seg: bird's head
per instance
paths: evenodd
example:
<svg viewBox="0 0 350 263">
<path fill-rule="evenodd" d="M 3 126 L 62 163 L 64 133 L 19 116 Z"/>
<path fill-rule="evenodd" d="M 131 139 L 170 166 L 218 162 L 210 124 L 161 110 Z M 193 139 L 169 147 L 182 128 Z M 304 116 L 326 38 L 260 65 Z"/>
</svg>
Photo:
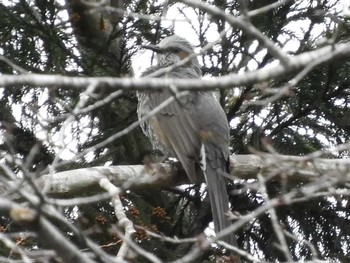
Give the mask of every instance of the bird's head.
<svg viewBox="0 0 350 263">
<path fill-rule="evenodd" d="M 166 67 L 176 63 L 188 57 L 189 55 L 194 54 L 194 50 L 192 45 L 185 39 L 177 35 L 174 35 L 167 37 L 162 40 L 156 45 L 144 45 L 143 47 L 151 50 L 157 53 L 157 57 L 158 65 L 162 67 Z M 195 57 L 185 66 L 189 67 L 193 67 L 200 76 L 201 74 L 200 67 L 198 61 L 196 57 Z"/>
</svg>

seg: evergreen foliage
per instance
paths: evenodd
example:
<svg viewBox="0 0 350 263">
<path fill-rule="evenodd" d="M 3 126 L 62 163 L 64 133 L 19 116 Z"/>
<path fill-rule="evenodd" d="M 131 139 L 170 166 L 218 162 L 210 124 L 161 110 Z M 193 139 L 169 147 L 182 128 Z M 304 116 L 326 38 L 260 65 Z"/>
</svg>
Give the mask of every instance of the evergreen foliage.
<svg viewBox="0 0 350 263">
<path fill-rule="evenodd" d="M 180 20 L 189 16 L 192 29 L 187 29 L 197 41 L 192 44 L 202 46 L 212 41 L 214 35 L 230 27 L 222 18 L 209 15 L 204 11 L 173 2 L 167 6 L 162 6 L 166 1 L 152 1 L 138 0 L 126 1 L 116 8 L 125 12 L 94 11 L 79 1 L 61 1 L 41 0 L 31 1 L 18 0 L 0 4 L 0 74 L 40 73 L 73 76 L 92 76 L 135 77 L 130 63 L 139 55 L 141 44 L 158 42 L 161 38 L 178 30 L 179 25 L 135 17 L 130 14 L 164 17 L 168 10 L 178 10 Z M 246 86 L 220 90 L 220 101 L 231 124 L 231 149 L 233 154 L 247 154 L 252 150 L 266 152 L 272 146 L 278 153 L 300 156 L 347 142 L 350 135 L 350 89 L 349 85 L 350 61 L 346 59 L 315 67 L 294 85 L 287 87 L 296 74 L 283 76 L 278 80 Z M 53 87 L 10 86 L 0 88 L 0 162 L 10 168 L 15 175 L 36 177 L 47 172 L 50 165 L 60 162 L 101 142 L 135 122 L 137 99 L 134 92 L 120 92 L 108 103 L 82 114 L 73 115 L 74 121 L 66 128 L 69 132 L 70 148 L 61 148 L 59 133 L 84 92 L 75 88 Z M 187 238 L 201 234 L 211 221 L 210 206 L 200 185 L 158 190 L 140 189 L 126 192 L 121 196 L 127 215 L 139 227 L 135 239 L 138 245 L 167 262 L 177 259 L 191 249 L 191 243 L 172 244 L 147 236 L 145 229 L 172 237 Z M 298 238 L 312 243 L 318 255 L 313 255 L 310 247 L 287 237 L 289 251 L 295 261 L 311 260 L 315 257 L 336 262 L 345 262 L 350 245 L 350 214 L 348 197 L 330 195 L 289 205 L 281 203 L 276 209 L 280 225 Z M 287 2 L 267 12 L 251 17 L 252 24 L 291 55 L 298 55 L 324 45 L 349 41 L 350 20 L 342 15 L 338 1 L 285 1 Z M 237 27 L 227 31 L 218 44 L 200 56 L 203 72 L 206 77 L 216 77 L 235 72 L 241 73 L 266 67 L 275 60 L 257 40 Z M 102 165 L 141 164 L 150 162 L 146 157 L 155 153 L 139 128 L 135 129 L 102 147 L 93 149 L 88 155 L 56 168 L 61 170 Z M 62 208 L 66 218 L 112 255 L 117 254 L 121 243 L 116 231 L 117 225 L 112 205 L 107 201 L 94 204 Z M 266 212 L 236 232 L 240 248 L 267 262 L 284 262 L 288 260 L 277 246 L 279 242 L 273 227 L 270 214 Z M 228 184 L 233 210 L 243 215 L 250 213 L 265 203 L 260 191 L 253 187 L 256 182 L 233 181 Z M 240 15 L 276 1 L 212 1 L 207 1 L 231 14 Z M 304 185 L 289 185 L 271 180 L 267 185 L 269 198 L 281 197 L 290 189 Z M 97 87 L 87 99 L 88 106 L 115 94 L 116 90 L 107 85 Z M 14 235 L 21 230 L 4 215 L 0 221 L 2 234 Z M 38 243 L 36 237 L 28 233 L 29 237 L 15 240 L 25 247 L 40 251 L 46 245 Z M 214 246 L 211 251 L 205 252 L 197 262 L 210 262 L 224 251 Z M 0 256 L 12 262 L 21 257 L 0 243 Z M 68 229 L 62 229 L 82 250 L 85 244 Z M 327 153 L 327 158 L 349 158 L 349 151 Z M 0 172 L 1 182 L 10 178 L 2 166 Z M 281 89 L 286 91 L 277 98 L 263 104 Z M 12 190 L 6 190 L 3 195 L 15 200 Z M 349 184 L 335 185 L 336 189 L 349 189 Z M 146 262 L 141 254 L 131 262 Z M 90 189 L 78 196 L 90 196 Z M 59 262 L 52 258 L 50 262 Z"/>
</svg>

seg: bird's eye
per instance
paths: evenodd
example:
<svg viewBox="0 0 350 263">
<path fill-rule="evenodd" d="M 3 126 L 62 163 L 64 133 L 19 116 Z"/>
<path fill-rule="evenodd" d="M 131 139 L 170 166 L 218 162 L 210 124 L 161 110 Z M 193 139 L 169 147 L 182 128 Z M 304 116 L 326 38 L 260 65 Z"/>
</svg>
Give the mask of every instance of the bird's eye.
<svg viewBox="0 0 350 263">
<path fill-rule="evenodd" d="M 173 47 L 171 47 L 167 50 L 172 53 L 177 53 L 181 51 L 181 49 L 179 48 Z"/>
</svg>

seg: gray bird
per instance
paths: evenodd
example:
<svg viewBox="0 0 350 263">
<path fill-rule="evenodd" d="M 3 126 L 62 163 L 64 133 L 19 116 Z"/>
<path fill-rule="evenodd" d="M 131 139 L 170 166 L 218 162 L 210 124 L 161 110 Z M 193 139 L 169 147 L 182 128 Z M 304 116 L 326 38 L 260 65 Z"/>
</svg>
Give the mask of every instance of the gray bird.
<svg viewBox="0 0 350 263">
<path fill-rule="evenodd" d="M 143 131 L 151 140 L 153 147 L 160 149 L 163 153 L 176 157 L 181 163 L 190 180 L 195 183 L 197 179 L 196 170 L 196 164 L 200 165 L 204 173 L 210 200 L 215 229 L 216 233 L 228 227 L 230 223 L 226 215 L 229 210 L 229 204 L 225 180 L 223 174 L 229 172 L 229 151 L 228 147 L 229 137 L 229 128 L 225 113 L 216 99 L 211 92 L 196 91 L 175 100 L 146 121 L 141 124 Z M 157 65 L 146 70 L 142 77 L 146 77 L 158 70 L 172 65 L 194 53 L 192 45 L 186 40 L 176 35 L 172 35 L 163 39 L 158 45 L 143 46 L 157 53 Z M 161 92 L 138 92 L 138 115 L 139 119 L 158 106 L 165 100 L 174 95 L 170 90 L 166 89 Z M 178 67 L 165 75 L 156 76 L 162 78 L 200 79 L 202 75 L 198 60 L 195 56 L 191 61 L 182 66 Z M 230 244 L 235 245 L 233 234 L 221 239 Z"/>
</svg>

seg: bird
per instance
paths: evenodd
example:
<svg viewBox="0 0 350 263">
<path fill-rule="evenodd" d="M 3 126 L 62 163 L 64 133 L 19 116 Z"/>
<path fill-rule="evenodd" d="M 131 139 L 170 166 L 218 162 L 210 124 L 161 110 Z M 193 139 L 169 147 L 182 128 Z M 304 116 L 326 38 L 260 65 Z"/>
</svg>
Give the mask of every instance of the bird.
<svg viewBox="0 0 350 263">
<path fill-rule="evenodd" d="M 224 174 L 229 172 L 229 125 L 224 111 L 211 91 L 190 91 L 188 95 L 175 99 L 141 124 L 143 132 L 150 140 L 154 148 L 161 150 L 165 155 L 176 157 L 180 162 L 191 182 L 195 183 L 199 179 L 196 170 L 196 165 L 201 167 L 206 181 L 213 219 L 216 234 L 232 224 L 226 215 L 229 210 L 229 202 Z M 145 70 L 141 77 L 147 77 L 159 70 L 176 64 L 189 56 L 192 57 L 189 62 L 177 67 L 175 65 L 170 72 L 155 76 L 159 78 L 200 79 L 203 75 L 197 58 L 194 54 L 194 47 L 185 39 L 175 34 L 162 39 L 157 45 L 146 45 L 142 47 L 152 50 L 156 55 L 157 64 Z M 170 89 L 164 89 L 160 92 L 142 91 L 137 93 L 138 101 L 137 113 L 140 120 L 147 114 L 169 98 L 175 95 Z M 236 243 L 233 234 L 224 236 L 221 240 L 232 245 Z"/>
</svg>

